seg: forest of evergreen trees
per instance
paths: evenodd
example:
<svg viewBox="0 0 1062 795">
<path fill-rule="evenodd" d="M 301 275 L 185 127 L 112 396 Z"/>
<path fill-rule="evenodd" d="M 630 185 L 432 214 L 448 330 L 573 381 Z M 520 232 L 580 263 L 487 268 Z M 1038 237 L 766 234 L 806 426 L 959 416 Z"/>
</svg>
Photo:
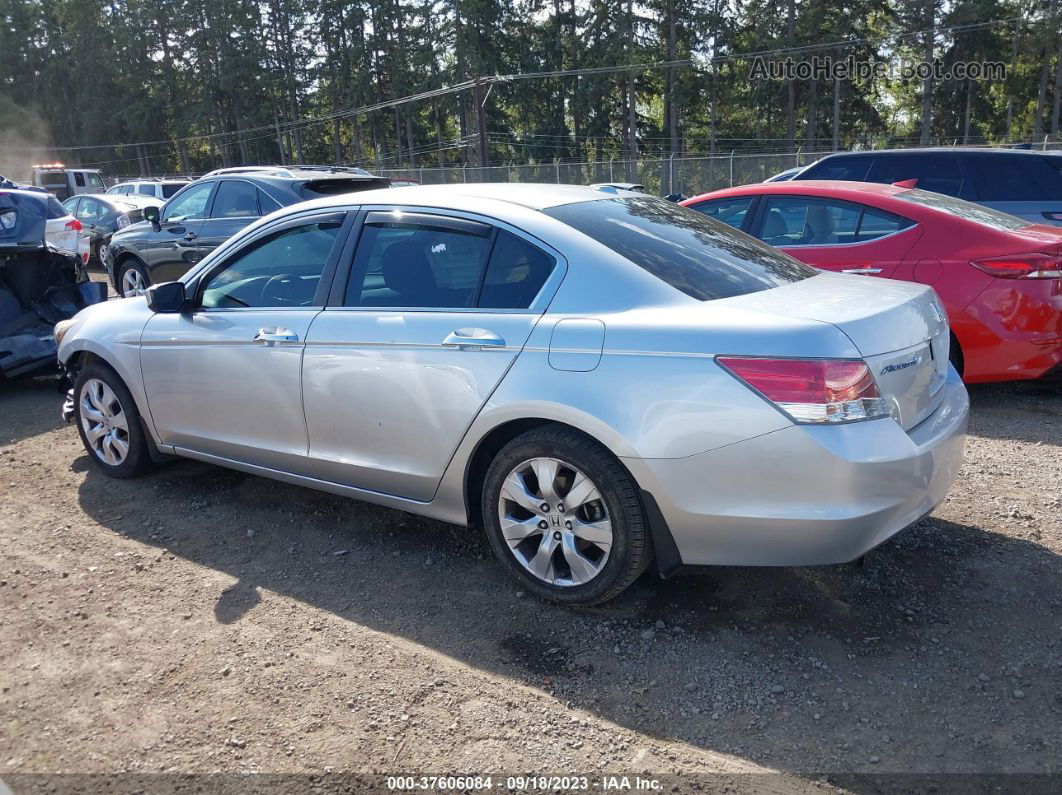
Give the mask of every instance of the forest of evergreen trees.
<svg viewBox="0 0 1062 795">
<path fill-rule="evenodd" d="M 99 166 L 107 173 L 199 172 L 215 166 L 261 162 L 348 162 L 380 168 L 511 162 L 528 163 L 740 151 L 821 151 L 836 147 L 1034 141 L 1058 135 L 1062 67 L 1058 0 L 641 0 L 248 0 L 2 0 L 0 35 L 0 171 L 48 145 L 67 162 Z M 749 80 L 750 54 L 784 57 L 787 50 L 798 58 L 820 55 L 837 58 L 1004 62 L 1009 74 L 1003 80 Z"/>
</svg>

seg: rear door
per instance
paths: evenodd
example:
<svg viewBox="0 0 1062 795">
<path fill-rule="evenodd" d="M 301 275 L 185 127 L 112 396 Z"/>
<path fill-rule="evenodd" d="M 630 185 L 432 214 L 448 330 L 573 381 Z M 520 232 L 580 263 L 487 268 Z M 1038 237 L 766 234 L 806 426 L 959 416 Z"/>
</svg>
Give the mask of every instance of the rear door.
<svg viewBox="0 0 1062 795">
<path fill-rule="evenodd" d="M 887 277 L 892 275 L 921 234 L 921 228 L 913 221 L 894 214 L 853 202 L 807 196 L 779 195 L 763 197 L 755 224 L 754 234 L 766 243 L 779 248 L 797 259 L 819 268 L 838 272 Z"/>
<path fill-rule="evenodd" d="M 204 222 L 199 232 L 199 256 L 203 257 L 237 232 L 259 218 L 261 214 L 256 186 L 247 181 L 235 179 L 227 179 L 219 181 L 208 218 Z"/>
<path fill-rule="evenodd" d="M 334 294 L 334 303 L 313 320 L 303 364 L 303 393 L 311 461 L 319 478 L 355 487 L 422 501 L 431 500 L 447 465 L 470 424 L 520 352 L 563 274 L 560 256 L 517 230 L 458 214 L 377 207 L 367 211 L 348 279 Z"/>
</svg>

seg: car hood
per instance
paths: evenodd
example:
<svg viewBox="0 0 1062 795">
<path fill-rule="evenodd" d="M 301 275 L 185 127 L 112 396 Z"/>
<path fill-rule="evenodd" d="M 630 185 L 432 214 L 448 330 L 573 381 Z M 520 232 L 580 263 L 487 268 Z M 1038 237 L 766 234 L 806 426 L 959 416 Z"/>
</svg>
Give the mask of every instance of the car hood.
<svg viewBox="0 0 1062 795">
<path fill-rule="evenodd" d="M 0 192 L 0 251 L 15 251 L 43 248 L 45 244 L 46 222 L 46 204 L 39 195 L 18 191 Z"/>
</svg>

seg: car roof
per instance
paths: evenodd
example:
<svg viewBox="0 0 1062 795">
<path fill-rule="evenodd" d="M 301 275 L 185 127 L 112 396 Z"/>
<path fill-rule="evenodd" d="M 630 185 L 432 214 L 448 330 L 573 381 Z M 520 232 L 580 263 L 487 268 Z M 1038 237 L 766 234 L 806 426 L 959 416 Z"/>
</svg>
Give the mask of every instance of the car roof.
<svg viewBox="0 0 1062 795">
<path fill-rule="evenodd" d="M 92 198 L 112 205 L 123 204 L 139 208 L 150 204 L 154 205 L 161 206 L 162 202 L 155 197 L 151 196 L 136 194 L 77 194 L 64 201 L 67 201 L 84 198 Z"/>
<path fill-rule="evenodd" d="M 359 204 L 400 204 L 405 203 L 446 207 L 449 201 L 458 197 L 465 199 L 480 199 L 505 202 L 536 210 L 572 203 L 611 198 L 630 197 L 631 193 L 610 187 L 592 188 L 587 186 L 565 185 L 545 183 L 458 183 L 441 185 L 419 185 L 371 190 L 344 195 Z M 294 208 L 336 206 L 345 196 L 335 196 L 300 204 Z"/>
<path fill-rule="evenodd" d="M 910 188 L 886 183 L 877 183 L 835 180 L 805 180 L 791 181 L 763 182 L 721 189 L 701 196 L 692 197 L 691 201 L 706 198 L 724 195 L 739 195 L 749 193 L 755 194 L 764 192 L 797 194 L 820 191 L 833 195 L 844 194 L 894 196 Z"/>
<path fill-rule="evenodd" d="M 1062 152 L 1050 151 L 993 147 L 954 147 L 945 147 L 864 150 L 832 153 L 825 155 L 819 160 L 860 156 L 872 156 L 885 155 L 889 156 L 904 155 L 959 154 L 966 155 L 988 156 L 1009 155 L 1062 157 Z"/>
</svg>

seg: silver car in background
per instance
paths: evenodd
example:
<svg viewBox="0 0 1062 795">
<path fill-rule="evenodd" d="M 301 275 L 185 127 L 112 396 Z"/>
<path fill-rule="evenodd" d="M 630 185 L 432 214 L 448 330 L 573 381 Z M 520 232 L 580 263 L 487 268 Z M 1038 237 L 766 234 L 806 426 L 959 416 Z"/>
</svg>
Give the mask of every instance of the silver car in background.
<svg viewBox="0 0 1062 795">
<path fill-rule="evenodd" d="M 96 465 L 113 477 L 131 477 L 172 455 L 191 458 L 453 522 L 484 527 L 501 562 L 525 588 L 562 603 L 597 603 L 617 595 L 655 561 L 664 576 L 684 565 L 804 565 L 849 562 L 926 515 L 943 497 L 959 471 L 968 410 L 966 390 L 948 362 L 949 328 L 931 288 L 820 272 L 726 226 L 664 200 L 605 188 L 471 184 L 369 191 L 294 205 L 260 220 L 218 248 L 178 282 L 156 285 L 142 296 L 107 302 L 58 325 L 59 357 L 73 385 L 66 409 Z"/>
</svg>

